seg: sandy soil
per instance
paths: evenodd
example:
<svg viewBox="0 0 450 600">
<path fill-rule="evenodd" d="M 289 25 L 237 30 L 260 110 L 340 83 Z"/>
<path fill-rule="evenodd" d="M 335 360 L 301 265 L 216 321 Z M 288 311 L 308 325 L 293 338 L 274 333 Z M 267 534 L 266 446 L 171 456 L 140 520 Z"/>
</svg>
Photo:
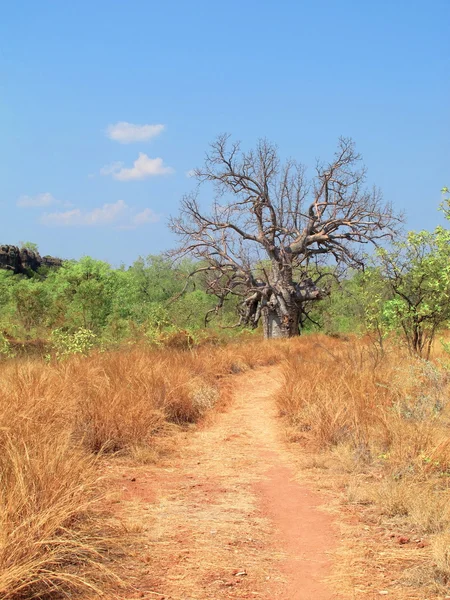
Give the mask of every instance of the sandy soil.
<svg viewBox="0 0 450 600">
<path fill-rule="evenodd" d="M 143 541 L 130 548 L 134 560 L 124 564 L 124 577 L 129 588 L 123 598 L 163 598 L 167 600 L 246 598 L 301 600 L 327 600 L 338 597 L 326 582 L 332 567 L 332 554 L 337 545 L 337 534 L 330 515 L 323 507 L 325 500 L 314 493 L 301 481 L 284 441 L 273 398 L 278 386 L 276 366 L 232 377 L 233 399 L 225 412 L 216 414 L 212 421 L 188 435 L 176 458 L 167 466 L 122 467 L 120 477 L 121 497 L 112 505 L 129 529 L 135 527 Z"/>
</svg>

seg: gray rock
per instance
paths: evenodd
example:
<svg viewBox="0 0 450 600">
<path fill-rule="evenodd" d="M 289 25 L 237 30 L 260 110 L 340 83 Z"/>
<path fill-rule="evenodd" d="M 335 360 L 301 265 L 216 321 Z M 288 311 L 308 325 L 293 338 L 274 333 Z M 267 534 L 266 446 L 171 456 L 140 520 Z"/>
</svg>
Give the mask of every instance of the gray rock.
<svg viewBox="0 0 450 600">
<path fill-rule="evenodd" d="M 19 247 L 11 245 L 0 245 L 0 269 L 9 270 L 16 274 L 27 274 L 31 271 L 35 272 L 41 267 L 60 267 L 63 261 L 61 259 L 49 256 L 40 257 L 40 254 L 25 248 L 21 249 Z"/>
</svg>

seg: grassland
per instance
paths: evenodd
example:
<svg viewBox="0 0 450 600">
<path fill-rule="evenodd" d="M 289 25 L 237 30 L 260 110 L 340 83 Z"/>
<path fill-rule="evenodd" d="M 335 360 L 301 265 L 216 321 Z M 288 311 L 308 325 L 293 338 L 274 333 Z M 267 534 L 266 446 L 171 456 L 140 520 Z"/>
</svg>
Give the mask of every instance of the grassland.
<svg viewBox="0 0 450 600">
<path fill-rule="evenodd" d="M 101 508 L 105 490 L 99 474 L 98 461 L 106 454 L 133 456 L 138 461 L 155 461 L 166 449 L 175 428 L 197 422 L 209 411 L 226 400 L 226 386 L 221 385 L 225 375 L 276 361 L 280 355 L 276 347 L 259 342 L 221 347 L 208 346 L 190 351 L 136 347 L 57 362 L 23 358 L 5 361 L 0 366 L 0 596 L 5 599 L 59 596 L 63 594 L 100 593 L 114 578 L 114 556 L 119 557 L 121 550 L 121 525 L 113 522 Z"/>
<path fill-rule="evenodd" d="M 407 588 L 423 587 L 426 598 L 433 594 L 446 594 L 450 577 L 450 420 L 448 359 L 437 350 L 431 362 L 412 357 L 398 345 L 388 345 L 385 353 L 381 355 L 368 338 L 343 340 L 322 336 L 313 336 L 300 342 L 299 352 L 290 354 L 282 363 L 282 383 L 277 400 L 280 413 L 284 415 L 289 439 L 305 451 L 305 466 L 315 473 L 316 480 L 322 484 L 325 479 L 335 494 L 339 492 L 343 506 L 352 508 L 358 519 L 359 537 L 364 525 L 369 532 L 356 549 L 357 557 L 347 557 L 345 568 L 355 587 L 358 582 L 370 581 L 371 575 L 382 570 L 401 578 L 402 585 Z"/>
<path fill-rule="evenodd" d="M 118 584 L 115 563 L 123 554 L 123 526 L 104 511 L 105 484 L 100 475 L 99 463 L 105 457 L 127 456 L 138 463 L 155 462 L 170 449 L 176 430 L 193 426 L 228 401 L 229 375 L 264 365 L 280 363 L 281 382 L 276 401 L 291 444 L 317 476 L 335 482 L 334 491 L 366 521 L 407 533 L 407 543 L 419 551 L 405 558 L 404 585 L 422 587 L 432 594 L 444 593 L 450 576 L 450 508 L 449 497 L 450 455 L 448 398 L 450 379 L 445 356 L 435 355 L 430 362 L 411 357 L 393 343 L 382 356 L 368 339 L 340 339 L 315 335 L 284 342 L 248 341 L 221 346 L 209 345 L 187 350 L 136 346 L 63 361 L 19 358 L 0 363 L 0 597 L 10 600 L 98 594 Z M 381 563 L 393 559 L 388 553 Z"/>
</svg>

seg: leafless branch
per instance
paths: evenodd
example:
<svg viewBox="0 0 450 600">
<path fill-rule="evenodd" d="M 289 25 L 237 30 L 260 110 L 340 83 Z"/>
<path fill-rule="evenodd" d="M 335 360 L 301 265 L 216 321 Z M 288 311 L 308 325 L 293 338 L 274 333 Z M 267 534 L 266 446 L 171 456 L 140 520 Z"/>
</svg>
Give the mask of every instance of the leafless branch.
<svg viewBox="0 0 450 600">
<path fill-rule="evenodd" d="M 262 139 L 253 151 L 243 152 L 238 142 L 232 142 L 228 135 L 222 135 L 213 143 L 202 168 L 195 170 L 198 186 L 195 192 L 183 198 L 179 216 L 171 220 L 171 228 L 179 236 L 180 244 L 173 256 L 191 256 L 201 262 L 201 270 L 208 274 L 207 292 L 217 296 L 219 309 L 230 294 L 244 297 L 240 309 L 240 322 L 256 326 L 262 314 L 275 311 L 280 318 L 309 299 L 319 298 L 323 293 L 310 281 L 293 282 L 293 271 L 300 266 L 307 272 L 310 261 L 333 257 L 336 263 L 356 267 L 363 265 L 360 249 L 365 243 L 377 244 L 395 235 L 400 219 L 388 203 L 384 203 L 379 190 L 364 188 L 366 172 L 351 140 L 341 137 L 333 161 L 317 165 L 315 175 L 309 182 L 304 167 L 292 159 L 281 164 L 276 146 Z M 212 183 L 214 194 L 207 211 L 202 206 L 201 189 Z"/>
</svg>

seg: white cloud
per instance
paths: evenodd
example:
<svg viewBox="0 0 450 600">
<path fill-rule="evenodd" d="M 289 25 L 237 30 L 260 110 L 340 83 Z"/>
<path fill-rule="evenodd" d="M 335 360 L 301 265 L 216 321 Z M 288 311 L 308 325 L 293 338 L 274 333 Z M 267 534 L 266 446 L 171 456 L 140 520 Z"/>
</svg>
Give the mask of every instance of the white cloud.
<svg viewBox="0 0 450 600">
<path fill-rule="evenodd" d="M 117 161 L 107 165 L 106 165 L 100 170 L 100 174 L 105 176 L 108 175 L 113 175 L 118 172 L 122 170 L 124 163 L 119 161 Z"/>
<path fill-rule="evenodd" d="M 109 125 L 106 130 L 106 135 L 111 139 L 124 144 L 147 141 L 161 134 L 164 130 L 165 126 L 161 124 L 145 124 L 143 125 L 133 124 L 126 122 L 117 122 L 119 123 Z"/>
<path fill-rule="evenodd" d="M 100 175 L 112 175 L 114 179 L 121 181 L 141 180 L 149 177 L 172 174 L 175 170 L 170 167 L 165 166 L 162 158 L 149 158 L 145 153 L 139 153 L 139 156 L 131 168 L 125 168 L 123 162 L 115 162 L 109 165 L 104 166 L 100 171 Z"/>
<path fill-rule="evenodd" d="M 190 169 L 185 173 L 186 175 L 186 177 L 190 178 L 195 177 L 196 173 L 196 170 L 194 169 Z"/>
<path fill-rule="evenodd" d="M 115 203 L 105 204 L 101 207 L 88 211 L 83 211 L 79 208 L 71 210 L 44 214 L 39 221 L 44 225 L 61 227 L 80 226 L 100 226 L 111 225 L 121 229 L 133 229 L 147 223 L 157 222 L 160 217 L 149 208 L 144 209 L 142 212 L 137 213 L 122 200 L 120 200 Z"/>
<path fill-rule="evenodd" d="M 48 193 L 42 193 L 35 196 L 23 195 L 18 198 L 17 202 L 17 206 L 22 207 L 44 207 L 60 203 L 51 194 L 47 192 Z"/>
<path fill-rule="evenodd" d="M 40 218 L 40 222 L 45 225 L 58 226 L 66 226 L 77 225 L 81 224 L 82 218 L 82 214 L 80 209 L 75 209 L 70 211 L 49 213 L 45 214 Z"/>
<path fill-rule="evenodd" d="M 132 224 L 136 226 L 142 225 L 146 223 L 153 223 L 159 221 L 159 216 L 155 213 L 149 208 L 145 208 L 142 212 L 136 214 L 132 219 Z"/>
<path fill-rule="evenodd" d="M 61 205 L 65 207 L 70 207 L 74 205 L 71 202 L 65 201 L 64 202 L 55 198 L 51 194 L 47 192 L 48 193 L 42 193 L 35 196 L 23 195 L 19 197 L 16 203 L 18 207 L 25 208 L 31 208 L 48 207 L 54 205 Z"/>
<path fill-rule="evenodd" d="M 124 222 L 123 224 L 118 226 L 117 229 L 126 230 L 130 230 L 135 229 L 140 226 L 149 223 L 157 223 L 160 219 L 160 215 L 156 214 L 152 209 L 147 208 L 142 211 L 133 215 L 130 215 L 128 222 Z"/>
</svg>

